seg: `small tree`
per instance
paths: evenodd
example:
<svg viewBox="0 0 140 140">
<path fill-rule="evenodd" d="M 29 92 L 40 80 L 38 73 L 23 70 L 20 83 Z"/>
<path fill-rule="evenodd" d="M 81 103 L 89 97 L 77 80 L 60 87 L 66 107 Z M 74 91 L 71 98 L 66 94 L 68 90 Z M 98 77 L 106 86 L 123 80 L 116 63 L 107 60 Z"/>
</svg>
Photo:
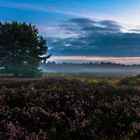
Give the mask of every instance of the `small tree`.
<svg viewBox="0 0 140 140">
<path fill-rule="evenodd" d="M 0 68 L 1 66 L 0 72 L 3 73 L 11 73 L 15 75 L 13 76 L 37 76 L 41 73 L 40 72 L 38 69 L 39 63 L 42 61 L 40 60 L 45 60 L 49 58 L 50 56 L 51 55 L 46 56 L 47 51 L 48 49 L 46 44 L 46 40 L 41 36 L 35 26 L 32 26 L 31 24 L 12 22 L 13 23 L 8 23 L 4 22 L 6 23 L 0 23 Z M 45 54 L 45 57 L 41 57 L 44 56 Z"/>
</svg>

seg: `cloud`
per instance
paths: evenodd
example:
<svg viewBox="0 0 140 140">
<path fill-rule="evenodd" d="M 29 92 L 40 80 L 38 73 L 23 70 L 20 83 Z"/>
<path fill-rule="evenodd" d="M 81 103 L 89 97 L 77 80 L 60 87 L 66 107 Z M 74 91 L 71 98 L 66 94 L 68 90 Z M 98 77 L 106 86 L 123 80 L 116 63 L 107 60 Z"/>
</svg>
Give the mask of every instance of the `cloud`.
<svg viewBox="0 0 140 140">
<path fill-rule="evenodd" d="M 108 32 L 120 32 L 123 28 L 120 24 L 114 21 L 106 20 L 93 20 L 85 18 L 75 18 L 68 20 L 69 21 L 65 24 L 63 24 L 63 28 L 66 28 L 66 30 L 77 32 L 79 32 L 81 34 L 85 32 L 86 34 L 88 33 L 99 32 L 103 33 Z"/>
<path fill-rule="evenodd" d="M 80 14 L 75 14 L 74 12 L 66 11 L 57 9 L 53 7 L 39 5 L 35 5 L 28 3 L 19 3 L 15 2 L 17 3 L 13 2 L 5 1 L 0 3 L 0 7 L 19 9 L 32 10 L 43 12 L 59 13 L 62 14 L 69 15 L 73 15 L 77 16 Z"/>
<path fill-rule="evenodd" d="M 13 2 L 6 0 L 2 0 L 0 3 L 0 7 L 9 8 L 18 9 L 27 10 L 31 10 L 43 12 L 55 13 L 64 15 L 71 16 L 79 18 L 79 17 L 83 18 L 94 19 L 98 19 L 103 20 L 101 19 L 106 19 L 111 20 L 109 19 L 117 20 L 119 21 L 120 19 L 119 18 L 104 14 L 101 14 L 93 12 L 78 11 L 77 9 L 72 11 L 72 10 L 70 11 L 61 9 L 60 7 L 58 8 L 57 8 L 50 6 L 44 6 L 35 4 L 19 2 Z"/>
<path fill-rule="evenodd" d="M 81 12 L 75 11 L 69 11 L 63 10 L 48 6 L 37 5 L 33 4 L 35 5 L 29 3 L 25 3 L 19 2 L 20 3 L 16 2 L 7 1 L 3 1 L 0 3 L 0 7 L 19 9 L 32 10 L 43 12 L 47 12 L 56 13 L 67 15 L 79 17 L 89 17 L 88 14 L 82 14 Z M 95 16 L 94 17 L 95 19 Z"/>
<path fill-rule="evenodd" d="M 132 18 L 136 15 L 132 14 L 131 17 L 131 19 L 128 15 L 129 18 L 121 16 L 117 17 L 118 16 L 112 16 L 112 14 L 108 14 L 93 12 L 94 9 L 86 9 L 86 11 L 84 10 L 81 11 L 80 8 L 78 11 L 78 8 L 71 8 L 74 10 L 69 10 L 67 9 L 65 10 L 59 6 L 59 7 L 50 6 L 49 3 L 49 1 L 46 1 L 46 6 L 44 5 L 36 4 L 32 4 L 29 2 L 19 2 L 21 1 L 16 2 L 12 2 L 12 0 L 1 0 L 0 3 L 0 7 L 9 8 L 19 9 L 26 10 L 33 10 L 43 12 L 58 14 L 62 15 L 66 15 L 70 17 L 80 18 L 78 17 L 91 19 L 106 20 L 111 20 L 118 21 L 125 24 L 125 26 L 130 26 L 131 24 L 136 26 L 140 24 L 140 22 L 138 18 Z M 61 6 L 63 3 L 63 2 L 59 2 L 62 3 Z M 69 7 L 71 7 L 70 4 Z M 130 13 L 129 14 L 130 16 Z"/>
<path fill-rule="evenodd" d="M 140 56 L 140 34 L 136 33 L 127 32 L 123 32 L 123 26 L 118 23 L 118 22 L 106 20 L 95 20 L 93 21 L 89 19 L 83 18 L 78 18 L 76 19 L 71 19 L 64 23 L 66 24 L 60 25 L 62 29 L 63 26 L 64 33 L 70 32 L 74 34 L 74 33 L 78 35 L 76 36 L 75 36 L 60 38 L 59 37 L 55 38 L 56 42 L 52 42 L 54 38 L 49 37 L 47 38 L 49 46 L 53 47 L 52 52 L 53 53 L 57 55 L 57 54 L 68 55 L 77 55 L 98 56 L 127 56 Z M 68 44 L 70 45 L 65 45 Z"/>
<path fill-rule="evenodd" d="M 129 29 L 129 32 L 136 33 L 140 33 L 140 29 L 139 28 L 137 29 Z"/>
<path fill-rule="evenodd" d="M 82 27 L 93 26 L 94 23 L 97 23 L 95 21 L 85 18 L 72 18 L 74 19 L 70 19 L 68 22 L 77 24 Z"/>
<path fill-rule="evenodd" d="M 122 24 L 111 20 L 117 19 L 106 15 L 104 15 L 95 13 L 88 13 L 86 12 L 84 13 L 76 11 L 67 11 L 47 6 L 35 5 L 28 3 L 18 3 L 6 1 L 2 1 L 0 4 L 0 7 L 15 8 L 19 9 L 32 10 L 46 12 L 57 13 L 75 17 L 75 18 L 69 20 L 62 24 L 56 25 L 38 25 L 38 27 L 41 33 L 47 38 L 48 46 L 50 46 L 50 50 L 53 54 L 72 55 L 87 55 L 94 56 L 92 55 L 111 56 L 140 56 L 140 33 L 138 29 L 130 29 L 129 31 L 123 28 Z"/>
<path fill-rule="evenodd" d="M 99 21 L 98 23 L 103 26 L 109 29 L 109 28 L 115 31 L 121 31 L 122 27 L 123 28 L 118 22 L 109 20 L 101 20 L 103 21 Z"/>
</svg>

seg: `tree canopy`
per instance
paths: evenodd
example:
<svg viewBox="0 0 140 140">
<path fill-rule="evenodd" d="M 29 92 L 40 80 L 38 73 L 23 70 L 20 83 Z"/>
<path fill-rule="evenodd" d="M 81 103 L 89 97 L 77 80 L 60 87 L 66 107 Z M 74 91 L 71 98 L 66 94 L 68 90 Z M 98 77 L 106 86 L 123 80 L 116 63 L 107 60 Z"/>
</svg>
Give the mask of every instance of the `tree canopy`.
<svg viewBox="0 0 140 140">
<path fill-rule="evenodd" d="M 38 29 L 34 26 L 30 24 L 14 22 L 10 23 L 4 22 L 6 23 L 1 23 L 0 21 L 0 72 L 3 73 L 9 74 L 14 74 L 14 76 L 37 76 L 40 74 L 40 70 L 38 69 L 39 63 L 42 61 L 40 60 L 45 60 L 49 58 L 50 56 L 51 55 L 46 56 L 48 49 L 47 45 L 46 44 L 46 40 L 40 35 L 39 34 Z"/>
</svg>

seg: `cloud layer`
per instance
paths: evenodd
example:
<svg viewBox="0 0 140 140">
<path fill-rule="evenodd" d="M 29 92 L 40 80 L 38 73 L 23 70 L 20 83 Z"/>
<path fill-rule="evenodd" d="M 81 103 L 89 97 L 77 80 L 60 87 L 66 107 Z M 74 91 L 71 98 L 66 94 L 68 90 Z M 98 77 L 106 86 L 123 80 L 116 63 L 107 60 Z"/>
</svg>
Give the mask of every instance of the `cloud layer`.
<svg viewBox="0 0 140 140">
<path fill-rule="evenodd" d="M 69 55 L 96 56 L 134 56 L 132 57 L 140 56 L 140 34 L 136 32 L 135 33 L 136 29 L 132 29 L 126 32 L 123 31 L 124 29 L 125 28 L 115 21 L 107 20 L 97 20 L 99 21 L 92 20 L 85 18 L 75 18 L 69 20 L 62 24 L 58 25 L 59 26 L 59 30 L 57 31 L 57 35 L 54 37 L 47 37 L 48 44 L 51 48 L 52 53 L 56 55 Z M 60 34 L 58 33 L 63 33 L 64 34 Z"/>
<path fill-rule="evenodd" d="M 116 19 L 112 17 L 108 17 L 105 15 L 99 15 L 87 12 L 83 13 L 83 11 L 80 12 L 72 10 L 67 10 L 59 7 L 55 7 L 47 5 L 38 5 L 37 3 L 33 4 L 29 2 L 14 2 L 6 0 L 2 0 L 1 4 L 0 2 L 0 7 L 12 9 L 25 10 L 29 10 L 30 12 L 35 11 L 40 12 L 47 15 L 49 13 L 54 14 L 55 19 L 57 19 L 58 13 L 61 17 L 61 21 L 64 14 L 67 18 L 67 19 L 71 17 L 76 17 L 65 22 L 66 18 L 60 23 L 58 23 L 55 21 L 49 22 L 48 19 L 44 20 L 44 21 L 50 23 L 46 26 L 47 25 L 38 25 L 39 30 L 42 35 L 46 36 L 49 48 L 49 49 L 53 54 L 54 55 L 73 55 L 78 56 L 76 55 L 87 56 L 124 56 L 129 56 L 133 57 L 140 56 L 140 28 L 133 28 L 129 30 L 124 28 L 125 27 L 121 24 L 115 21 L 109 20 L 102 20 L 105 19 L 114 19 L 112 20 Z M 80 18 L 75 18 L 77 17 L 82 17 Z M 40 23 L 35 23 L 36 25 Z M 45 24 L 44 22 L 41 24 Z"/>
</svg>

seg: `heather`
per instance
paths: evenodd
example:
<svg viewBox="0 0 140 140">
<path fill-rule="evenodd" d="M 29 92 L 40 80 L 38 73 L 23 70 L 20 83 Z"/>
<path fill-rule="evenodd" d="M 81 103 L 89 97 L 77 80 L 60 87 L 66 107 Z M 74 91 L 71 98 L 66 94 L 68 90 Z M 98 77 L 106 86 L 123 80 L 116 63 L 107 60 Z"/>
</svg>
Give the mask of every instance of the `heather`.
<svg viewBox="0 0 140 140">
<path fill-rule="evenodd" d="M 126 78 L 114 80 L 104 79 L 82 80 L 78 79 L 56 78 L 25 79 L 13 78 L 4 79 L 0 79 L 0 140 L 86 140 L 84 139 L 91 140 L 91 139 L 98 140 L 138 140 L 140 132 L 140 88 L 139 90 L 140 82 L 140 77 L 138 76 L 136 77 Z"/>
</svg>

